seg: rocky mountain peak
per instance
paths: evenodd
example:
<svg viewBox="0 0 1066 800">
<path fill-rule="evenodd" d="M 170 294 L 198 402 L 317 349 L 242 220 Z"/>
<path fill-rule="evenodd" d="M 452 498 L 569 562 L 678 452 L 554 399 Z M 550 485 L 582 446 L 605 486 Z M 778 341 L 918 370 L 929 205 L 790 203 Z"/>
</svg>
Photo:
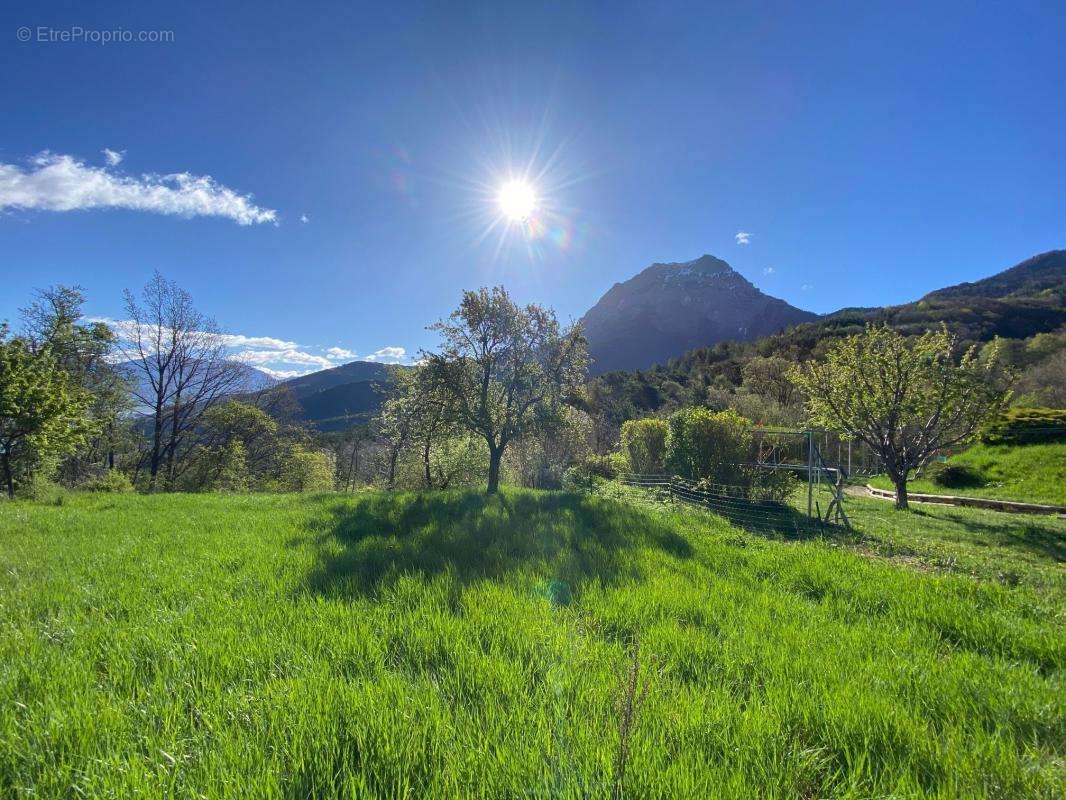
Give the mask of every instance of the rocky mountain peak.
<svg viewBox="0 0 1066 800">
<path fill-rule="evenodd" d="M 592 371 L 601 372 L 617 369 L 645 368 L 665 361 L 695 347 L 705 346 L 727 339 L 750 339 L 769 334 L 816 316 L 763 293 L 722 259 L 707 254 L 690 261 L 652 264 L 631 279 L 614 285 L 582 319 L 594 361 Z"/>
</svg>

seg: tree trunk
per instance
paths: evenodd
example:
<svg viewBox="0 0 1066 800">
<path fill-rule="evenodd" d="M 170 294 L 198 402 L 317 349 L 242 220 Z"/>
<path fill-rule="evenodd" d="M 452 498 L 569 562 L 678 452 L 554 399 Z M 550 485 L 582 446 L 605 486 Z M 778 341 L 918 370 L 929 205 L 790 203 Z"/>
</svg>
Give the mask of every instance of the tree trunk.
<svg viewBox="0 0 1066 800">
<path fill-rule="evenodd" d="M 499 481 L 500 465 L 504 448 L 496 448 L 490 447 L 490 457 L 488 478 L 487 493 L 492 494 L 498 493 Z"/>
<path fill-rule="evenodd" d="M 908 510 L 907 478 L 905 476 L 892 478 L 895 486 L 896 497 L 895 502 L 895 508 L 898 510 Z"/>
<path fill-rule="evenodd" d="M 9 497 L 13 499 L 15 495 L 14 488 L 13 476 L 10 463 L 10 454 L 6 449 L 2 457 L 2 461 L 4 473 L 4 478 L 7 492 Z"/>
<path fill-rule="evenodd" d="M 390 449 L 388 470 L 387 477 L 387 489 L 391 490 L 395 488 L 395 475 L 399 450 L 398 446 Z"/>
<path fill-rule="evenodd" d="M 424 444 L 423 449 L 424 485 L 427 490 L 432 488 L 432 481 L 430 455 L 430 442 L 428 437 Z"/>
<path fill-rule="evenodd" d="M 153 431 L 152 446 L 149 467 L 149 491 L 154 491 L 156 479 L 161 461 L 161 443 L 163 426 L 163 422 L 161 406 L 157 405 L 155 411 L 153 423 Z"/>
</svg>

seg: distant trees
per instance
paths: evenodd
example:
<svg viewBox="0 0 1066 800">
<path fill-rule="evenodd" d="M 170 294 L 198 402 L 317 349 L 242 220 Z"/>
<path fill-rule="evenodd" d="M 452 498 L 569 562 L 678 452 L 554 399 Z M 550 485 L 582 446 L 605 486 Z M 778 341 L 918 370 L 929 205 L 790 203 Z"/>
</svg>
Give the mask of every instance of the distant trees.
<svg viewBox="0 0 1066 800">
<path fill-rule="evenodd" d="M 142 462 L 147 468 L 149 489 L 156 488 L 162 471 L 163 484 L 172 485 L 178 473 L 181 457 L 189 445 L 189 435 L 213 406 L 243 387 L 243 374 L 239 366 L 227 359 L 223 338 L 216 324 L 193 307 L 191 296 L 174 282 L 167 281 L 158 273 L 144 286 L 139 298 L 127 289 L 125 293 L 125 307 L 129 320 L 118 348 L 134 378 L 133 394 L 150 412 L 149 443 Z"/>
<path fill-rule="evenodd" d="M 787 359 L 776 356 L 765 357 L 755 356 L 745 363 L 741 369 L 743 385 L 754 393 L 786 407 L 793 403 L 797 395 L 797 388 L 788 375 L 793 363 Z"/>
<path fill-rule="evenodd" d="M 885 326 L 868 326 L 864 332 L 835 341 L 822 362 L 810 361 L 792 370 L 790 377 L 806 395 L 810 421 L 864 442 L 880 457 L 896 489 L 896 508 L 908 508 L 907 483 L 911 471 L 919 469 L 938 451 L 971 439 L 984 424 L 999 414 L 1007 403 L 1011 374 L 1001 366 L 994 348 L 979 359 L 973 346 L 957 359 L 955 355 L 956 341 L 945 327 L 910 339 Z"/>
<path fill-rule="evenodd" d="M 34 348 L 29 340 L 21 337 L 10 338 L 5 325 L 0 330 L 0 468 L 7 494 L 11 497 L 15 495 L 16 475 L 29 476 L 35 468 L 54 464 L 74 451 L 87 440 L 94 430 L 90 409 L 92 397 L 69 373 L 60 368 L 56 353 L 47 343 Z"/>
<path fill-rule="evenodd" d="M 487 492 L 494 493 L 498 489 L 502 459 L 508 445 L 559 423 L 562 404 L 569 394 L 579 392 L 587 372 L 587 345 L 577 325 L 562 330 L 552 311 L 535 304 L 519 307 L 502 287 L 465 292 L 459 308 L 446 320 L 432 326 L 441 337 L 439 351 L 425 354 L 426 382 L 440 392 L 450 417 L 466 431 L 484 441 L 488 454 Z"/>
</svg>

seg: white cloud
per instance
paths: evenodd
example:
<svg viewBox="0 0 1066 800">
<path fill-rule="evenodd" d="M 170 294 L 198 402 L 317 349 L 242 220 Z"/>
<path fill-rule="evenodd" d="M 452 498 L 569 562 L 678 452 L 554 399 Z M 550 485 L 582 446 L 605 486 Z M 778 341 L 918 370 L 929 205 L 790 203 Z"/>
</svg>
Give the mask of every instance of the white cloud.
<svg viewBox="0 0 1066 800">
<path fill-rule="evenodd" d="M 291 378 L 302 376 L 309 373 L 307 370 L 280 370 L 262 366 L 258 366 L 255 368 L 278 380 L 285 380 Z"/>
<path fill-rule="evenodd" d="M 356 352 L 348 349 L 337 347 L 331 347 L 326 350 L 327 357 L 337 360 L 346 359 L 352 359 L 357 358 Z"/>
<path fill-rule="evenodd" d="M 735 240 L 738 245 L 747 245 L 750 243 L 751 233 L 744 231 L 738 231 L 735 235 Z"/>
<path fill-rule="evenodd" d="M 297 343 L 270 337 L 252 337 L 236 334 L 222 334 L 222 341 L 228 347 L 235 348 L 244 347 L 275 350 L 291 350 L 300 347 Z"/>
<path fill-rule="evenodd" d="M 812 290 L 813 286 L 809 284 L 804 284 L 800 287 L 802 291 L 807 291 Z"/>
<path fill-rule="evenodd" d="M 394 346 L 386 346 L 366 356 L 361 360 L 395 364 L 402 363 L 406 363 L 408 357 L 404 347 Z"/>
<path fill-rule="evenodd" d="M 126 152 L 125 150 L 119 151 L 113 150 L 109 148 L 104 148 L 102 151 L 109 166 L 116 166 L 123 161 Z"/>
<path fill-rule="evenodd" d="M 184 217 L 213 216 L 231 219 L 241 225 L 277 222 L 277 211 L 254 205 L 251 195 L 241 195 L 210 177 L 179 173 L 164 175 L 143 175 L 139 178 L 117 174 L 109 169 L 91 166 L 71 156 L 44 152 L 32 159 L 28 168 L 0 163 L 0 211 L 7 208 L 55 211 L 67 211 L 100 208 L 117 208 Z M 110 164 L 113 156 L 106 155 Z"/>
<path fill-rule="evenodd" d="M 301 214 L 299 221 L 304 224 L 307 224 L 310 220 L 309 216 L 306 214 Z"/>
<path fill-rule="evenodd" d="M 766 275 L 770 275 L 775 273 L 775 268 L 771 266 L 770 266 L 763 268 L 763 274 Z"/>
<path fill-rule="evenodd" d="M 232 359 L 251 365 L 287 364 L 291 365 L 296 364 L 329 368 L 335 365 L 330 359 L 295 349 L 285 350 L 241 350 L 230 355 Z"/>
</svg>

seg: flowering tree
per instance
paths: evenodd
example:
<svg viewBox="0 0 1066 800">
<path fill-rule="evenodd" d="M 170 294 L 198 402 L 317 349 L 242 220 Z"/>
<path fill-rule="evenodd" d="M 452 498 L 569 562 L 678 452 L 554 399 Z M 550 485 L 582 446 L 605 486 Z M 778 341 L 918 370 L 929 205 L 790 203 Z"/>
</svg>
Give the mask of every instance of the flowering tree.
<svg viewBox="0 0 1066 800">
<path fill-rule="evenodd" d="M 790 377 L 806 395 L 810 423 L 837 431 L 866 443 L 880 458 L 896 489 L 896 509 L 908 508 L 907 483 L 910 472 L 922 468 L 937 451 L 966 441 L 1006 406 L 1012 374 L 1001 366 L 995 347 L 981 359 L 973 347 L 956 359 L 956 340 L 945 328 L 908 338 L 885 326 L 869 326 L 864 332 L 833 343 L 824 362 L 810 361 L 793 369 Z"/>
</svg>

